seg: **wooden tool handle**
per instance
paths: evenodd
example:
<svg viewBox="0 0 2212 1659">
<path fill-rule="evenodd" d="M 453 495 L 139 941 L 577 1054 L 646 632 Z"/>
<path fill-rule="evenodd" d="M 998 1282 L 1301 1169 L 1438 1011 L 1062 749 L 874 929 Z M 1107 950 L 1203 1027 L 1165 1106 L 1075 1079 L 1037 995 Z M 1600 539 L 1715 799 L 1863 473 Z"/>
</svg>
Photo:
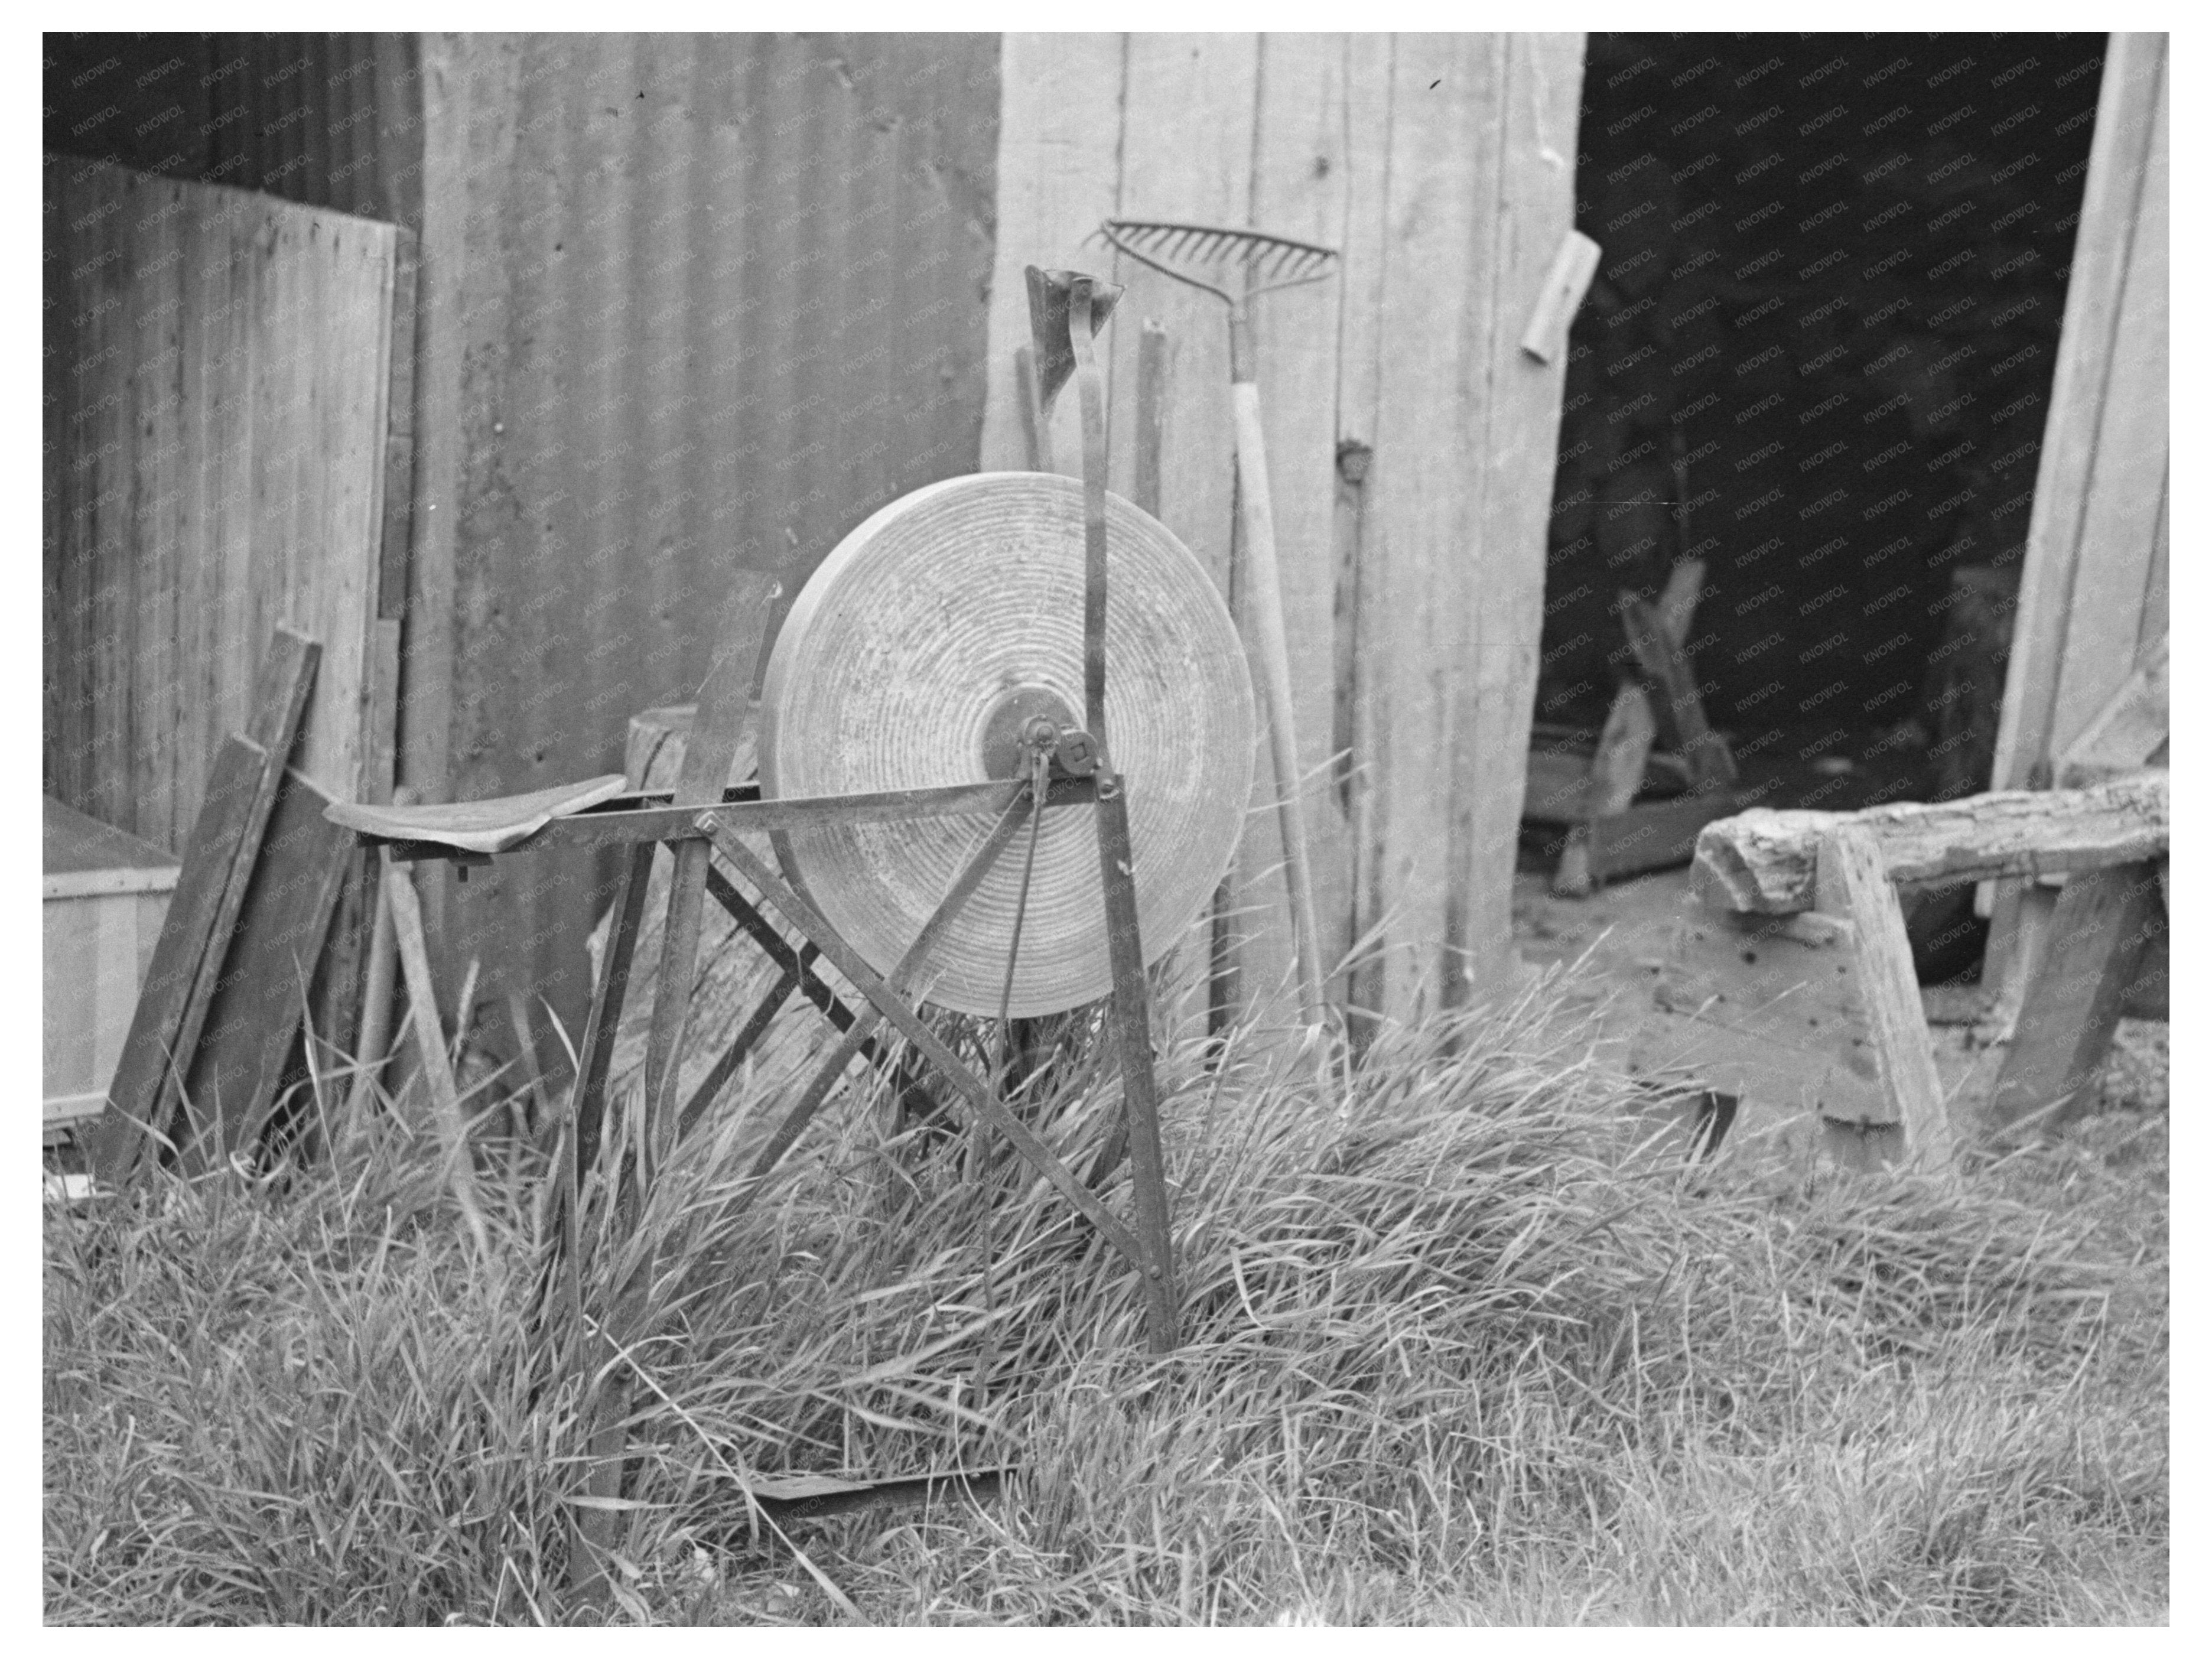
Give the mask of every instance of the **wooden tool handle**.
<svg viewBox="0 0 2212 1659">
<path fill-rule="evenodd" d="M 1247 561 L 1244 582 L 1253 626 L 1246 642 L 1266 705 L 1271 754 L 1275 775 L 1286 888 L 1292 920 L 1302 1020 L 1311 1026 L 1324 1018 L 1317 928 L 1298 790 L 1299 771 L 1286 638 L 1257 385 L 1248 378 L 1232 381 L 1241 517 Z"/>
</svg>

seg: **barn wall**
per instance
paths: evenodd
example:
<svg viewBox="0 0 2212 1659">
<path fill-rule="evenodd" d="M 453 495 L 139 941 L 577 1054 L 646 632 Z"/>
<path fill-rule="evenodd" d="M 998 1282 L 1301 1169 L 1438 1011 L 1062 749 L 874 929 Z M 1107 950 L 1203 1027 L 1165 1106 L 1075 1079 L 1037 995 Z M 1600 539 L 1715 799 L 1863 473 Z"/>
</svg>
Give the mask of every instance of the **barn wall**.
<svg viewBox="0 0 2212 1659">
<path fill-rule="evenodd" d="M 1219 304 L 1089 241 L 1108 215 L 1250 225 L 1340 247 L 1337 279 L 1261 299 L 1255 316 L 1308 827 L 1325 957 L 1380 926 L 1387 946 L 1376 969 L 1331 994 L 1405 1018 L 1501 984 L 1510 961 L 1510 891 L 1540 626 L 1543 556 L 1563 363 L 1540 363 L 1517 347 L 1554 251 L 1571 225 L 1582 44 L 1578 35 L 1066 35 L 1007 36 L 982 462 L 988 468 L 1028 465 L 1012 361 L 1028 329 L 1020 271 L 1028 264 L 1089 270 L 1129 286 L 1109 332 L 1114 488 L 1133 487 L 1135 355 L 1144 319 L 1164 324 L 1173 355 L 1160 514 L 1215 575 L 1244 623 L 1233 554 L 1234 482 L 1224 313 Z M 1243 998 L 1267 1016 L 1289 1018 L 1287 939 L 1270 769 L 1264 751 L 1233 894 Z M 1076 471 L 1074 399 L 1055 412 L 1054 454 Z M 1372 467 L 1357 487 L 1339 477 L 1339 445 L 1366 446 Z"/>
<path fill-rule="evenodd" d="M 785 572 L 787 595 L 844 532 L 884 501 L 977 465 L 999 101 L 996 37 L 427 36 L 422 44 L 426 198 L 416 544 L 400 773 L 436 799 L 518 793 L 621 767 L 627 717 L 642 708 L 692 699 L 729 569 L 738 563 Z M 506 982 L 548 996 L 574 1033 L 587 999 L 581 945 L 605 870 L 592 855 L 549 855 L 500 864 L 450 891 L 448 961 L 483 955 L 492 999 Z"/>
</svg>

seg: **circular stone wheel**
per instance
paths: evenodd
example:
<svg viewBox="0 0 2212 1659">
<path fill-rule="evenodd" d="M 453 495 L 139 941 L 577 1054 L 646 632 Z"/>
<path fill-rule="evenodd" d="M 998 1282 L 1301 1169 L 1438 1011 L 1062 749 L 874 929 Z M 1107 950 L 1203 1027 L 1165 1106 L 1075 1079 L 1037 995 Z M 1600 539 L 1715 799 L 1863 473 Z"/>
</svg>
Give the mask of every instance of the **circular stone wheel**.
<svg viewBox="0 0 2212 1659">
<path fill-rule="evenodd" d="M 805 583 L 779 633 L 765 678 L 760 720 L 760 778 L 766 798 L 816 797 L 986 781 L 986 727 L 1014 691 L 1047 692 L 1081 717 L 1085 556 L 1082 486 L 1058 474 L 997 472 L 928 485 L 884 507 L 846 536 Z M 1240 641 L 1212 580 L 1170 530 L 1121 496 L 1108 495 L 1107 738 L 1109 761 L 1127 781 L 1141 941 L 1148 963 L 1172 945 L 1214 892 L 1232 859 L 1252 787 L 1255 703 Z M 878 973 L 894 967 L 994 825 L 990 816 L 794 830 L 775 837 L 784 873 Z M 1009 1009 L 1017 1017 L 1056 1012 L 1106 996 L 1111 988 L 1094 811 L 1070 806 L 1048 812 L 1040 837 Z M 997 1015 L 1030 830 L 1023 827 L 941 940 L 912 990 L 921 1000 L 969 1014 Z"/>
</svg>

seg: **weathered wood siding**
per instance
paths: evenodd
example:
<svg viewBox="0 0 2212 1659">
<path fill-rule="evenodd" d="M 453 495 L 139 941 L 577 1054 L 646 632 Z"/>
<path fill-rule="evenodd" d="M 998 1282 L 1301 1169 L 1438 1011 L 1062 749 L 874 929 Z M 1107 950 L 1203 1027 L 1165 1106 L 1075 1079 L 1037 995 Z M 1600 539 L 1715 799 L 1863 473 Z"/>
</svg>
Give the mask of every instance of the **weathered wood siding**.
<svg viewBox="0 0 2212 1659">
<path fill-rule="evenodd" d="M 319 641 L 323 654 L 294 762 L 327 792 L 349 799 L 377 787 L 377 767 L 389 768 L 390 684 L 376 670 L 380 556 L 384 550 L 393 329 L 410 326 L 409 238 L 395 227 L 237 190 L 152 177 L 106 163 L 50 157 L 45 170 L 44 788 L 59 800 L 173 852 L 183 847 L 224 734 L 246 728 L 253 675 L 276 625 L 288 623 Z"/>
<path fill-rule="evenodd" d="M 1376 969 L 1331 991 L 1402 1019 L 1498 987 L 1509 977 L 1510 883 L 1537 662 L 1545 544 L 1563 371 L 1517 349 L 1553 254 L 1571 226 L 1582 49 L 1579 35 L 1065 34 L 1006 36 L 982 465 L 1027 465 L 1012 361 L 1028 329 L 1021 271 L 1027 264 L 1087 269 L 1130 286 L 1110 332 L 1114 488 L 1132 488 L 1134 367 L 1142 319 L 1159 319 L 1170 331 L 1173 361 L 1160 514 L 1212 572 L 1243 620 L 1233 574 L 1234 473 L 1224 307 L 1088 240 L 1109 215 L 1249 225 L 1340 247 L 1338 278 L 1260 300 L 1255 317 L 1308 822 L 1325 957 L 1380 925 L 1388 947 Z M 1279 876 L 1273 778 L 1265 755 L 1237 879 L 1244 995 L 1287 1018 L 1288 931 Z M 1072 398 L 1055 414 L 1054 454 L 1072 473 L 1079 454 Z M 1372 469 L 1357 488 L 1339 480 L 1338 447 L 1369 446 Z M 1341 785 L 1328 763 L 1346 747 L 1352 764 Z"/>
</svg>

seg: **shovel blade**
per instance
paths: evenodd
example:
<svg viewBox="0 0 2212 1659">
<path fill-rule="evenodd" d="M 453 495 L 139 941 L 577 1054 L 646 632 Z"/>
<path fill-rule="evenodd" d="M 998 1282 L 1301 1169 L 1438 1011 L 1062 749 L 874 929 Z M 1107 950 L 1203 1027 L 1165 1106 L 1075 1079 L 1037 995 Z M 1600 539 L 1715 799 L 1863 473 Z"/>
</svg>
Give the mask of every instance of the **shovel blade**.
<svg viewBox="0 0 2212 1659">
<path fill-rule="evenodd" d="M 1073 374 L 1075 365 L 1071 334 L 1069 299 L 1073 280 L 1086 274 L 1067 270 L 1046 271 L 1031 264 L 1025 270 L 1041 409 L 1049 410 L 1056 396 Z M 1090 277 L 1093 295 L 1091 315 L 1093 336 L 1101 331 L 1124 289 L 1121 286 Z"/>
</svg>

